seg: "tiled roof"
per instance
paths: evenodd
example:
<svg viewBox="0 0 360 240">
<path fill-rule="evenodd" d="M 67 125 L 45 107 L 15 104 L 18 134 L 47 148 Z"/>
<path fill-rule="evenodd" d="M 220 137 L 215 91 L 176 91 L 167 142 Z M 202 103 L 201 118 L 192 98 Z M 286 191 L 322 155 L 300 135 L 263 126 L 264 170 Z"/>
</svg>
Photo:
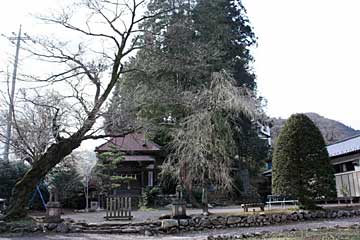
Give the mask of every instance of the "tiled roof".
<svg viewBox="0 0 360 240">
<path fill-rule="evenodd" d="M 329 145 L 327 147 L 328 152 L 330 157 L 334 157 L 350 153 L 355 152 L 360 150 L 360 135 L 358 135 L 350 138 L 339 141 Z"/>
<path fill-rule="evenodd" d="M 123 160 L 122 161 L 130 162 L 134 161 L 139 162 L 137 161 L 142 162 L 155 162 L 155 158 L 153 156 L 145 155 L 125 155 Z"/>
<path fill-rule="evenodd" d="M 116 150 L 124 152 L 151 152 L 158 151 L 160 150 L 160 146 L 150 141 L 145 140 L 145 138 L 143 134 L 137 133 L 132 133 L 134 134 L 129 134 L 123 137 L 118 137 L 112 138 L 107 142 L 105 144 L 101 145 L 94 150 L 98 152 L 107 151 L 111 151 Z"/>
</svg>

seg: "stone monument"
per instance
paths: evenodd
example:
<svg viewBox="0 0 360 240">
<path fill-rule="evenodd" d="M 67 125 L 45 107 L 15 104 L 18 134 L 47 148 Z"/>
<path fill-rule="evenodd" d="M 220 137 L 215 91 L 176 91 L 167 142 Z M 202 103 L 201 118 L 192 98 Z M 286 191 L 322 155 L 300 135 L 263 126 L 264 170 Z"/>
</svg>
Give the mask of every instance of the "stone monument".
<svg viewBox="0 0 360 240">
<path fill-rule="evenodd" d="M 58 223 L 63 221 L 61 218 L 61 206 L 59 201 L 58 200 L 58 192 L 56 188 L 54 187 L 50 187 L 49 190 L 50 194 L 49 201 L 46 206 L 46 211 L 45 222 L 50 223 Z"/>
<path fill-rule="evenodd" d="M 173 202 L 172 207 L 172 218 L 176 219 L 180 219 L 187 218 L 186 213 L 186 202 L 183 198 L 183 189 L 181 185 L 178 185 L 176 188 L 176 198 Z"/>
</svg>

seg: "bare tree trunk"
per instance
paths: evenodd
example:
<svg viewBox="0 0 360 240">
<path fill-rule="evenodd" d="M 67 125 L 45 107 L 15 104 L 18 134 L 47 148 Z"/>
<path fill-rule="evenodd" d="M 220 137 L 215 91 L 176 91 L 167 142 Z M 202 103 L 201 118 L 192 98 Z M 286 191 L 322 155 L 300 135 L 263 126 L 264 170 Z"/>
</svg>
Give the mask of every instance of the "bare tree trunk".
<svg viewBox="0 0 360 240">
<path fill-rule="evenodd" d="M 6 213 L 5 220 L 9 220 L 16 219 L 26 216 L 27 212 L 25 210 L 29 194 L 34 190 L 36 186 L 43 177 L 57 164 L 66 156 L 72 152 L 75 149 L 80 146 L 81 140 L 77 140 L 70 138 L 55 144 L 53 144 L 41 158 L 35 162 L 33 164 L 31 168 L 24 176 L 21 180 L 17 182 L 13 190 L 12 196 L 10 200 L 10 204 L 8 208 Z"/>
<path fill-rule="evenodd" d="M 192 190 L 192 186 L 187 184 L 184 184 L 187 192 L 189 196 L 189 199 L 192 205 L 198 208 L 202 207 L 201 206 L 201 205 L 196 199 L 193 194 Z"/>
</svg>

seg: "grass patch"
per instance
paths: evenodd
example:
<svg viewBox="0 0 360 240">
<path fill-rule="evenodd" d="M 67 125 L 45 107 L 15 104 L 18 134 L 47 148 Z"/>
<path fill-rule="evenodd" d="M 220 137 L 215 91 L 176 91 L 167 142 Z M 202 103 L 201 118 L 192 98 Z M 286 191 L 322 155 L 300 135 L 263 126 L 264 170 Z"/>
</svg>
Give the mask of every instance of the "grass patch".
<svg viewBox="0 0 360 240">
<path fill-rule="evenodd" d="M 35 222 L 33 218 L 29 217 L 27 217 L 20 219 L 7 222 L 13 224 L 29 225 L 34 223 Z"/>
<path fill-rule="evenodd" d="M 299 231 L 283 233 L 270 234 L 266 236 L 259 238 L 260 237 L 254 238 L 247 238 L 253 240 L 257 239 L 270 240 L 360 240 L 360 230 L 358 229 L 344 228 L 338 229 L 328 229 L 313 231 Z"/>
</svg>

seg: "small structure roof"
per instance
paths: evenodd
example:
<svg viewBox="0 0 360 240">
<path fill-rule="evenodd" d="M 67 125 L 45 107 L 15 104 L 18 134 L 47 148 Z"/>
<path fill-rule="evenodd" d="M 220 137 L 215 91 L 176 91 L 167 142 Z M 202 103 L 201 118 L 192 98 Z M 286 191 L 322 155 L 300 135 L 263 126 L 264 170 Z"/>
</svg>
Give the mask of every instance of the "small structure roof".
<svg viewBox="0 0 360 240">
<path fill-rule="evenodd" d="M 330 157 L 335 157 L 339 156 L 344 155 L 355 152 L 360 151 L 360 135 L 356 135 L 356 136 L 351 137 L 334 143 L 327 146 L 327 149 Z"/>
<path fill-rule="evenodd" d="M 160 146 L 150 141 L 146 140 L 144 134 L 138 133 L 133 133 L 127 135 L 123 137 L 116 137 L 112 138 L 108 141 L 95 149 L 96 152 L 114 151 L 129 152 L 153 152 L 160 151 Z"/>
<path fill-rule="evenodd" d="M 136 162 L 155 162 L 155 157 L 148 155 L 126 155 L 125 154 L 123 162 L 124 161 L 125 162 L 131 162 L 135 161 Z"/>
</svg>

